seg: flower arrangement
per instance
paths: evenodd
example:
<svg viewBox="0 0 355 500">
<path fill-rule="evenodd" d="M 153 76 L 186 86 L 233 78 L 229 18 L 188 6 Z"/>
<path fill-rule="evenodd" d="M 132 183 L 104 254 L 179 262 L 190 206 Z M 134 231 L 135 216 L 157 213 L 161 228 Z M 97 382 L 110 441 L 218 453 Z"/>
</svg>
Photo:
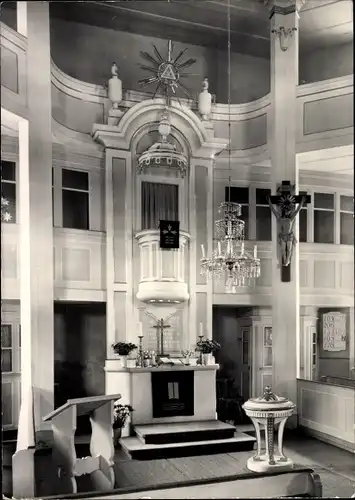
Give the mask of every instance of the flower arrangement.
<svg viewBox="0 0 355 500">
<path fill-rule="evenodd" d="M 197 350 L 201 352 L 203 354 L 210 354 L 220 349 L 221 345 L 217 342 L 213 340 L 209 339 L 204 339 L 206 340 L 201 340 L 196 344 Z"/>
<path fill-rule="evenodd" d="M 195 356 L 195 353 L 193 351 L 186 349 L 187 350 L 183 350 L 181 353 L 183 357 L 187 358 Z"/>
<path fill-rule="evenodd" d="M 115 402 L 114 405 L 114 410 L 113 414 L 114 418 L 113 425 L 113 429 L 116 429 L 123 428 L 127 421 L 127 420 L 131 413 L 134 410 L 131 405 L 123 405 Z"/>
<path fill-rule="evenodd" d="M 137 349 L 136 345 L 132 343 L 121 342 L 117 342 L 117 343 L 112 344 L 112 348 L 115 354 L 117 354 L 121 356 L 126 356 L 130 354 L 133 350 Z"/>
</svg>

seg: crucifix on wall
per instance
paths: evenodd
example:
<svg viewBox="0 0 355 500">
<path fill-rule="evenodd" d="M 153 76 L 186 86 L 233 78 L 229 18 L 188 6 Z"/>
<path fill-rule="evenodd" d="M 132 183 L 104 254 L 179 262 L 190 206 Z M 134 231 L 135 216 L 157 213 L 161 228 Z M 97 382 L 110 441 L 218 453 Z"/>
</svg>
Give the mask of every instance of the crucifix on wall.
<svg viewBox="0 0 355 500">
<path fill-rule="evenodd" d="M 167 324 L 167 322 L 171 317 L 175 315 L 175 312 L 169 315 L 165 318 L 158 318 L 154 315 L 151 313 L 145 310 L 145 314 L 150 317 L 153 318 L 156 323 L 156 324 L 152 327 L 156 329 L 157 333 L 157 352 L 160 356 L 164 356 L 164 333 L 166 329 L 171 328 L 171 325 Z"/>
<path fill-rule="evenodd" d="M 281 282 L 291 282 L 291 269 L 290 265 L 294 247 L 297 242 L 294 232 L 294 226 L 296 217 L 304 206 L 311 202 L 311 196 L 306 194 L 299 195 L 295 195 L 295 186 L 291 185 L 290 181 L 282 181 L 281 185 L 278 187 L 276 195 L 268 197 L 268 202 L 271 210 L 278 222 L 278 239 L 280 251 Z"/>
</svg>

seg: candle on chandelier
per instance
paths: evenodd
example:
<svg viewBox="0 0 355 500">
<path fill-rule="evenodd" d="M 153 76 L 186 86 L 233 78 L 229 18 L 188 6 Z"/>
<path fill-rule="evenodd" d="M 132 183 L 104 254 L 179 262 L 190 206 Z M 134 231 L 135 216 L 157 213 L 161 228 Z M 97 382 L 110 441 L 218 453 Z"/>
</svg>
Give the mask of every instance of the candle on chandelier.
<svg viewBox="0 0 355 500">
<path fill-rule="evenodd" d="M 203 337 L 203 324 L 204 323 L 200 322 L 199 327 L 199 336 Z"/>
<path fill-rule="evenodd" d="M 202 257 L 205 258 L 205 251 L 204 246 L 205 245 L 201 244 Z"/>
<path fill-rule="evenodd" d="M 143 336 L 143 326 L 141 322 L 137 322 L 137 335 L 139 336 Z"/>
<path fill-rule="evenodd" d="M 218 242 L 218 246 L 217 244 L 218 248 L 218 255 L 221 255 L 221 242 Z"/>
<path fill-rule="evenodd" d="M 254 249 L 254 259 L 257 259 L 257 247 L 255 244 Z"/>
<path fill-rule="evenodd" d="M 244 242 L 242 242 L 241 245 L 241 255 L 245 254 L 244 253 Z"/>
</svg>

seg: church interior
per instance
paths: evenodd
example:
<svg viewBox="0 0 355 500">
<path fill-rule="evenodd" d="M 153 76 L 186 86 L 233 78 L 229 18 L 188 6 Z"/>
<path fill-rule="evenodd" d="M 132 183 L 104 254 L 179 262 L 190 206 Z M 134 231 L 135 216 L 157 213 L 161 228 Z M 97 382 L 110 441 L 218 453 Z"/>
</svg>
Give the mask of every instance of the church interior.
<svg viewBox="0 0 355 500">
<path fill-rule="evenodd" d="M 355 496 L 354 191 L 353 66 L 353 1 L 347 0 L 175 0 L 123 2 L 2 2 L 0 9 L 1 75 L 1 360 L 3 494 L 10 498 L 208 498 L 320 496 Z"/>
</svg>

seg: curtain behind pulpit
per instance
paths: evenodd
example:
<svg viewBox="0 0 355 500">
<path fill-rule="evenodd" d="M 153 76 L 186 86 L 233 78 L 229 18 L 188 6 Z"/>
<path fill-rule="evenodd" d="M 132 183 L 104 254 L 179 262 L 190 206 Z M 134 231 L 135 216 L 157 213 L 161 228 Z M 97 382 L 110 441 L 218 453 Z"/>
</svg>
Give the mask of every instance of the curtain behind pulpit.
<svg viewBox="0 0 355 500">
<path fill-rule="evenodd" d="M 175 221 L 179 220 L 178 185 L 173 184 L 149 182 L 142 182 L 141 187 L 141 212 L 142 230 L 151 229 L 159 229 L 159 220 L 168 220 Z"/>
</svg>

